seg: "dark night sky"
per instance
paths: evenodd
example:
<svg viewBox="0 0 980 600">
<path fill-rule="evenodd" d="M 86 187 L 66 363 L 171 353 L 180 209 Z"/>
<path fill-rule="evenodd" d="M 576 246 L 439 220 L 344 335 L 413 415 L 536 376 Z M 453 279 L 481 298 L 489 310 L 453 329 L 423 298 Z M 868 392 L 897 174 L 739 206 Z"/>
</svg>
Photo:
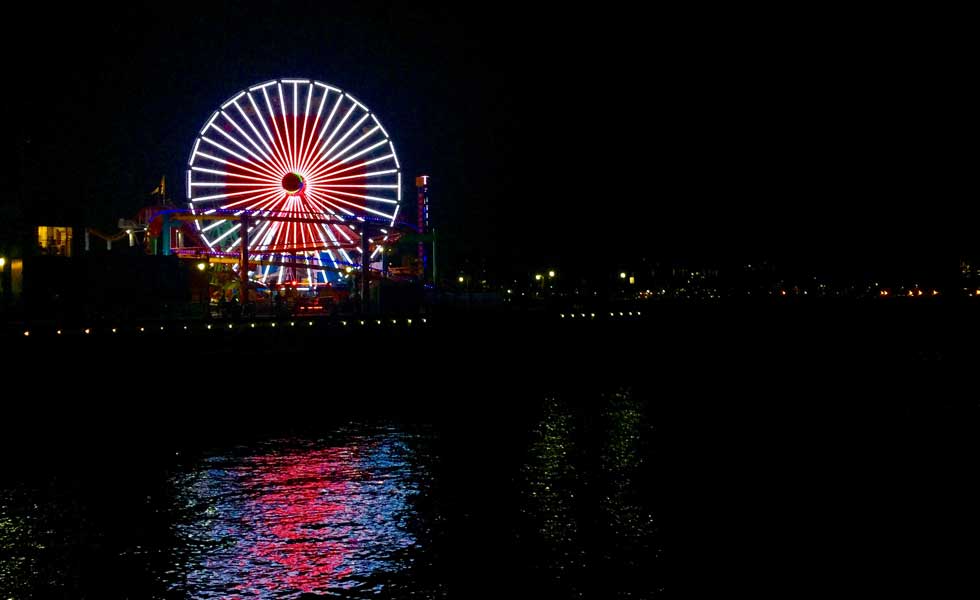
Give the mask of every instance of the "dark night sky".
<svg viewBox="0 0 980 600">
<path fill-rule="evenodd" d="M 310 76 L 353 93 L 379 115 L 395 142 L 408 181 L 420 171 L 432 175 L 436 219 L 448 236 L 445 250 L 449 260 L 482 257 L 492 266 L 520 269 L 555 263 L 565 270 L 614 268 L 637 257 L 725 260 L 760 257 L 837 267 L 845 263 L 934 265 L 975 249 L 977 199 L 956 184 L 966 169 L 966 40 L 925 15 L 671 12 L 529 12 L 526 6 L 493 4 L 463 12 L 384 7 L 354 9 L 321 3 L 183 6 L 171 2 L 92 13 L 89 8 L 36 12 L 5 23 L 4 50 L 8 60 L 5 133 L 20 157 L 10 200 L 32 220 L 75 219 L 106 228 L 136 212 L 164 173 L 176 201 L 183 198 L 180 176 L 195 134 L 218 104 L 249 85 L 275 77 Z"/>
</svg>

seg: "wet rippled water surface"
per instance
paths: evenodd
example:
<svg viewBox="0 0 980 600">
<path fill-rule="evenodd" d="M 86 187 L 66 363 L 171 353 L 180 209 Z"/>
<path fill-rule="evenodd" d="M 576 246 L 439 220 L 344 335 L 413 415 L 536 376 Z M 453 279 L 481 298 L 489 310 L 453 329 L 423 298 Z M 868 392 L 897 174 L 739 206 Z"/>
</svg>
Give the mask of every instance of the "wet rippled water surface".
<svg viewBox="0 0 980 600">
<path fill-rule="evenodd" d="M 314 441 L 273 440 L 233 453 L 209 456 L 173 478 L 174 502 L 169 515 L 176 539 L 173 551 L 174 568 L 162 575 L 167 587 L 200 598 L 225 598 L 233 595 L 267 597 L 293 593 L 342 593 L 354 597 L 379 593 L 389 584 L 391 575 L 408 567 L 426 551 L 426 532 L 413 503 L 429 481 L 424 458 L 413 446 L 410 436 L 390 430 Z"/>
<path fill-rule="evenodd" d="M 369 598 L 568 597 L 646 598 L 655 595 L 662 583 L 656 570 L 660 545 L 654 502 L 647 480 L 655 431 L 642 404 L 623 391 L 600 395 L 588 410 L 549 395 L 518 418 L 461 429 L 448 424 L 373 420 L 340 420 L 313 434 L 273 435 L 171 452 L 169 458 L 145 462 L 133 456 L 87 457 L 52 474 L 22 473 L 5 477 L 0 494 L 0 583 L 5 598 L 53 597 L 238 598 Z"/>
</svg>

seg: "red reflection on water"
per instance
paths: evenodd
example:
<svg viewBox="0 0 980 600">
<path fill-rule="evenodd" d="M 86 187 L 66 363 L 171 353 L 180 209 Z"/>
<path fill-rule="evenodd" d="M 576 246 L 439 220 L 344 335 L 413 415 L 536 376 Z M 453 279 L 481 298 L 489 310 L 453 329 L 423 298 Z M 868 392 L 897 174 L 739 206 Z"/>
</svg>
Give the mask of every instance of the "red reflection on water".
<svg viewBox="0 0 980 600">
<path fill-rule="evenodd" d="M 306 592 L 321 590 L 351 573 L 351 567 L 344 564 L 358 542 L 352 536 L 349 516 L 355 509 L 347 494 L 351 480 L 359 475 L 351 448 L 331 448 L 290 456 L 266 456 L 253 458 L 254 478 L 250 478 L 251 497 L 247 511 L 255 524 L 257 541 L 248 549 L 249 556 L 242 561 L 241 566 L 265 562 L 281 566 L 275 570 L 275 577 L 251 582 L 269 590 L 284 589 Z"/>
</svg>

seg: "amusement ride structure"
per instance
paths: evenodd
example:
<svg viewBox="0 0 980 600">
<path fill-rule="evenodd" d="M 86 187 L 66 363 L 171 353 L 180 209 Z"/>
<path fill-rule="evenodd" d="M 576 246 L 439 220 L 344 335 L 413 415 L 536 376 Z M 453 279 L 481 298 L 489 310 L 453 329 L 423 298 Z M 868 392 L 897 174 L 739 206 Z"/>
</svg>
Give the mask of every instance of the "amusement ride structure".
<svg viewBox="0 0 980 600">
<path fill-rule="evenodd" d="M 193 142 L 186 168 L 186 208 L 180 208 L 166 201 L 164 181 L 154 193 L 160 193 L 161 204 L 143 209 L 135 222 L 120 220 L 120 233 L 112 237 L 92 229 L 86 231 L 86 249 L 90 232 L 110 243 L 128 234 L 130 245 L 134 245 L 134 231 L 144 231 L 148 250 L 217 265 L 225 264 L 224 275 L 233 275 L 246 303 L 249 285 L 292 286 L 309 291 L 338 286 L 354 291 L 356 279 L 361 299 L 367 298 L 369 281 L 390 274 L 384 253 L 404 235 L 421 240 L 428 225 L 428 176 L 420 177 L 418 226 L 400 219 L 402 173 L 394 145 L 376 114 L 355 98 L 339 88 L 311 79 L 275 79 L 240 90 L 211 114 Z M 424 280 L 427 260 L 420 241 L 418 266 L 411 274 Z M 393 269 L 404 275 L 406 269 Z"/>
<path fill-rule="evenodd" d="M 351 268 L 367 267 L 382 253 L 397 219 L 401 197 L 401 173 L 394 145 L 375 114 L 351 95 L 327 84 L 305 79 L 282 79 L 263 83 L 237 93 L 212 114 L 195 140 L 186 171 L 189 214 L 209 254 L 247 253 L 260 281 L 304 280 L 310 287 L 335 281 Z"/>
<path fill-rule="evenodd" d="M 381 272 L 385 246 L 396 242 L 401 195 L 401 170 L 393 143 L 376 115 L 365 105 L 339 88 L 308 79 L 278 79 L 255 85 L 232 96 L 213 113 L 198 134 L 190 154 L 186 174 L 187 210 L 162 213 L 163 253 L 220 262 L 234 262 L 245 291 L 249 271 L 258 282 L 271 285 L 297 281 L 311 289 L 344 280 L 357 271 L 364 291 L 368 278 Z M 197 245 L 173 249 L 173 221 L 192 222 Z"/>
</svg>

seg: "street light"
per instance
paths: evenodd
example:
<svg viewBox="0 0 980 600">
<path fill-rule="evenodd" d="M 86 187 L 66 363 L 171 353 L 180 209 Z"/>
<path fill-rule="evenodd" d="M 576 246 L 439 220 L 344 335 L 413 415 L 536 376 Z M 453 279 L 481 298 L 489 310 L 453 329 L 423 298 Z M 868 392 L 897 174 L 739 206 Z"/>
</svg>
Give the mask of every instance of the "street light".
<svg viewBox="0 0 980 600">
<path fill-rule="evenodd" d="M 556 272 L 553 270 L 549 270 L 548 274 L 549 278 L 553 278 L 556 276 Z"/>
<path fill-rule="evenodd" d="M 619 276 L 621 280 L 622 279 L 626 279 L 627 275 L 625 272 L 620 272 Z"/>
</svg>

